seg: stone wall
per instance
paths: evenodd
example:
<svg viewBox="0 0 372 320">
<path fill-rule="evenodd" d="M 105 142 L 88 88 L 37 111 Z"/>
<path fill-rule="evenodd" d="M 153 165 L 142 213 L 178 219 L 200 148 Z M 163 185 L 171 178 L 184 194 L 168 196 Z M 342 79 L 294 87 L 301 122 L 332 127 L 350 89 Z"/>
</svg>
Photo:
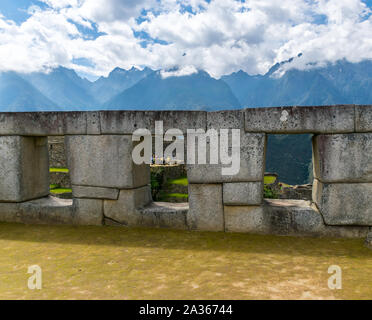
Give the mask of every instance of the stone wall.
<svg viewBox="0 0 372 320">
<path fill-rule="evenodd" d="M 8 221 L 30 223 L 61 223 L 87 225 L 145 226 L 195 230 L 322 236 L 357 237 L 366 236 L 372 223 L 372 106 L 343 105 L 337 106 L 263 108 L 213 112 L 193 111 L 120 111 L 78 112 L 0 113 L 0 221 Z M 240 171 L 235 175 L 228 176 L 220 174 L 224 164 L 186 165 L 189 184 L 189 204 L 170 204 L 153 202 L 151 198 L 150 181 L 150 169 L 148 165 L 134 165 L 131 156 L 134 145 L 131 134 L 138 128 L 147 128 L 154 134 L 155 123 L 158 119 L 164 121 L 164 129 L 177 128 L 186 133 L 186 129 L 240 129 Z M 277 200 L 263 201 L 263 183 L 267 134 L 290 134 L 313 133 L 314 184 L 312 201 Z M 73 195 L 72 201 L 57 199 L 49 196 L 49 183 L 48 136 L 64 137 Z"/>
</svg>

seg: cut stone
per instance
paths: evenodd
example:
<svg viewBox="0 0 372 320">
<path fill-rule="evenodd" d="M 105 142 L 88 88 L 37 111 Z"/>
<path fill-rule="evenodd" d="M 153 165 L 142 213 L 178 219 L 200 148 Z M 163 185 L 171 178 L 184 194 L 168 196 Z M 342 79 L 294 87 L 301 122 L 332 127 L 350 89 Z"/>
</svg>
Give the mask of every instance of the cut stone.
<svg viewBox="0 0 372 320">
<path fill-rule="evenodd" d="M 287 133 L 343 133 L 354 132 L 354 105 L 338 105 L 336 106 L 306 107 L 256 108 L 251 108 L 245 109 L 245 128 L 246 132 Z"/>
<path fill-rule="evenodd" d="M 0 222 L 12 222 L 32 224 L 73 224 L 73 209 L 72 200 L 66 200 L 50 196 L 39 199 L 20 203 L 0 203 Z"/>
<path fill-rule="evenodd" d="M 109 188 L 96 187 L 76 186 L 72 185 L 72 193 L 74 198 L 80 198 L 101 199 L 106 199 L 117 200 L 119 195 L 119 189 Z"/>
<path fill-rule="evenodd" d="M 144 186 L 150 183 L 150 168 L 148 164 L 138 165 L 134 164 L 132 157 L 133 144 L 131 136 L 121 135 L 114 136 L 110 135 L 89 135 L 85 136 L 66 136 L 66 143 L 67 157 L 72 185 L 115 188 L 119 189 L 132 188 Z"/>
<path fill-rule="evenodd" d="M 329 184 L 324 184 L 317 180 L 314 180 L 313 195 L 313 199 L 320 211 L 327 225 L 347 225 L 372 226 L 372 183 L 355 183 L 351 184 L 347 183 Z"/>
<path fill-rule="evenodd" d="M 245 182 L 241 183 L 223 183 L 223 199 L 224 205 L 261 205 L 263 198 L 263 186 L 262 182 Z"/>
<path fill-rule="evenodd" d="M 74 212 L 74 216 L 73 223 L 79 225 L 103 225 L 103 200 L 91 199 L 73 199 Z"/>
<path fill-rule="evenodd" d="M 356 121 L 355 119 L 356 127 L 356 132 L 372 132 L 372 107 L 371 105 L 365 106 L 361 106 L 357 105 L 356 107 L 355 105 L 356 113 L 355 111 Z"/>
<path fill-rule="evenodd" d="M 207 130 L 212 128 L 217 130 L 224 129 L 240 129 L 244 132 L 244 110 L 230 110 L 226 111 L 207 112 Z"/>
<path fill-rule="evenodd" d="M 224 206 L 225 224 L 225 228 L 227 232 L 244 232 L 251 233 L 264 234 L 269 233 L 269 226 L 265 219 L 264 211 L 262 206 Z"/>
<path fill-rule="evenodd" d="M 187 164 L 187 174 L 189 182 L 195 184 L 233 182 L 247 182 L 262 181 L 263 179 L 265 163 L 265 150 L 266 136 L 263 134 L 246 134 L 241 131 L 240 146 L 240 171 L 235 175 L 222 175 L 222 167 L 232 167 L 227 165 L 217 164 L 209 164 L 210 160 L 208 157 L 210 152 L 210 143 L 207 143 L 207 164 Z M 232 150 L 230 146 L 229 155 L 231 155 Z M 214 152 L 218 152 L 218 150 L 214 150 Z M 196 156 L 196 161 L 198 158 L 196 154 Z"/>
<path fill-rule="evenodd" d="M 118 200 L 104 200 L 104 216 L 121 224 L 129 226 L 140 226 L 141 222 L 142 216 L 139 210 L 147 205 L 152 201 L 151 196 L 151 191 L 149 186 L 145 186 L 137 189 L 120 190 L 119 196 Z"/>
<path fill-rule="evenodd" d="M 206 112 L 200 111 L 101 111 L 100 114 L 101 128 L 102 134 L 131 134 L 138 129 L 148 129 L 153 135 L 155 132 L 155 121 L 163 121 L 163 125 L 164 133 L 169 129 L 177 128 L 184 132 L 185 135 L 188 129 L 206 129 Z"/>
<path fill-rule="evenodd" d="M 314 171 L 314 177 L 324 183 L 345 182 L 372 182 L 372 133 L 357 133 L 355 134 L 347 134 L 321 135 L 314 137 L 313 141 Z"/>
<path fill-rule="evenodd" d="M 224 216 L 222 198 L 222 184 L 189 184 L 189 210 L 187 220 L 189 228 L 194 230 L 213 231 L 224 231 Z"/>
<path fill-rule="evenodd" d="M 299 200 L 265 200 L 264 205 L 259 207 L 255 206 L 225 206 L 225 219 L 226 231 L 237 232 L 243 232 L 261 234 L 270 234 L 294 236 L 333 237 L 356 238 L 364 238 L 368 232 L 368 227 L 356 226 L 326 226 L 320 213 L 309 201 Z"/>
<path fill-rule="evenodd" d="M 142 215 L 142 219 L 141 226 L 166 228 L 186 230 L 187 228 L 187 215 L 189 208 L 188 203 L 173 203 L 157 202 L 154 202 L 140 210 Z"/>
<path fill-rule="evenodd" d="M 0 202 L 21 202 L 46 196 L 49 194 L 49 169 L 48 150 L 47 137 L 41 137 L 4 136 L 0 136 Z"/>
</svg>

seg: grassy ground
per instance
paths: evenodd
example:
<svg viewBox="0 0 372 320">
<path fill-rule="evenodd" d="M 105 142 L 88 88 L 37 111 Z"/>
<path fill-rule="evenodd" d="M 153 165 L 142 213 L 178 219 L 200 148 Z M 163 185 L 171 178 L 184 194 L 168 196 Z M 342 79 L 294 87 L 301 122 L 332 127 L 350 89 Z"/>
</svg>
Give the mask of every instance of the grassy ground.
<svg viewBox="0 0 372 320">
<path fill-rule="evenodd" d="M 237 234 L 182 232 L 176 231 L 115 228 L 111 227 L 29 226 L 13 224 L 0 224 L 0 299 L 7 299 L 277 299 L 321 299 L 354 298 L 372 299 L 372 251 L 363 247 L 363 240 L 320 239 L 280 237 Z M 36 264 L 42 268 L 43 287 L 40 291 L 27 289 L 28 267 Z M 327 271 L 329 266 L 336 264 L 343 269 L 343 290 L 330 290 L 327 285 L 329 275 Z"/>
</svg>

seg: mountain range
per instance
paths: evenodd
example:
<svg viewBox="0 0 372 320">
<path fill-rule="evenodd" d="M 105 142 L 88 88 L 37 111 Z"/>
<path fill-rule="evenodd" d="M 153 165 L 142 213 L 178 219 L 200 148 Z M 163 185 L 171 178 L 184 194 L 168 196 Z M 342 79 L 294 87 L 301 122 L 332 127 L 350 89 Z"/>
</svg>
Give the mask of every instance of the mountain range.
<svg viewBox="0 0 372 320">
<path fill-rule="evenodd" d="M 61 67 L 56 68 L 47 73 L 38 72 L 25 74 L 13 72 L 0 72 L 0 111 L 59 111 L 82 110 L 165 110 L 218 110 L 237 109 L 245 107 L 259 107 L 297 105 L 372 104 L 372 60 L 367 60 L 357 63 L 351 63 L 344 60 L 318 68 L 300 70 L 289 67 L 297 59 L 302 59 L 300 56 L 276 64 L 264 75 L 250 75 L 242 70 L 216 79 L 210 76 L 207 72 L 200 70 L 192 74 L 177 76 L 171 74 L 178 69 L 166 71 L 168 75 L 164 77 L 164 71 L 145 68 L 141 70 L 133 67 L 129 70 L 116 68 L 106 77 L 101 77 L 93 83 L 77 75 L 76 71 Z M 281 180 L 291 184 L 309 183 L 309 170 L 311 163 L 311 144 L 309 135 L 274 135 L 269 137 L 266 170 L 278 173 Z"/>
<path fill-rule="evenodd" d="M 47 73 L 38 72 L 25 74 L 13 72 L 0 72 L 0 111 L 46 111 L 91 110 L 106 109 L 110 110 L 129 109 L 150 110 L 154 109 L 185 110 L 210 110 L 233 109 L 248 107 L 282 106 L 291 105 L 372 104 L 372 60 L 366 60 L 359 63 L 351 63 L 344 60 L 323 67 L 306 70 L 290 69 L 278 76 L 280 69 L 292 63 L 291 59 L 275 65 L 264 75 L 250 75 L 242 70 L 216 79 L 210 76 L 207 72 L 200 70 L 192 74 L 180 76 L 164 76 L 161 70 L 142 69 L 132 68 L 128 70 L 116 68 L 106 77 L 100 77 L 94 83 L 78 76 L 75 71 L 62 67 L 56 68 Z"/>
</svg>

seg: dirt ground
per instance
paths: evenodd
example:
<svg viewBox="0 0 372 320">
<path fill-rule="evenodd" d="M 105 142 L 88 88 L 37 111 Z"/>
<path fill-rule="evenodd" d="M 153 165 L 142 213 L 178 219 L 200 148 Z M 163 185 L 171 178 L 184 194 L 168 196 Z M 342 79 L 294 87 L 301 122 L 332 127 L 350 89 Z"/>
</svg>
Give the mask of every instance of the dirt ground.
<svg viewBox="0 0 372 320">
<path fill-rule="evenodd" d="M 0 299 L 372 299 L 372 251 L 363 246 L 363 240 L 298 238 L 237 234 L 189 232 L 154 229 L 132 229 L 108 227 L 32 226 L 13 224 L 0 224 Z M 42 290 L 30 290 L 27 284 L 30 276 L 27 272 L 30 265 L 39 265 L 42 272 Z M 342 290 L 331 290 L 328 286 L 328 268 L 332 265 L 338 265 L 342 271 Z"/>
</svg>

